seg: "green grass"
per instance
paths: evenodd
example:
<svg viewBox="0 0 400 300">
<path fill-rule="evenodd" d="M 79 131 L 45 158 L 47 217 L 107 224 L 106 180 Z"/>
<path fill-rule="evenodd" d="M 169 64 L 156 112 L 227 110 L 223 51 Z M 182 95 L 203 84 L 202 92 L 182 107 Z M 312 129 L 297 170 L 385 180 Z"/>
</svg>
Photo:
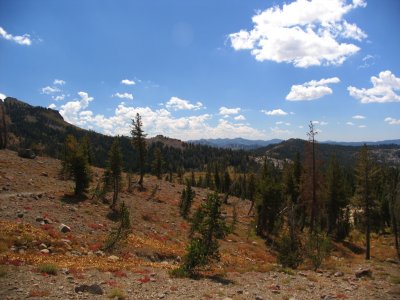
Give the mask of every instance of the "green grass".
<svg viewBox="0 0 400 300">
<path fill-rule="evenodd" d="M 45 263 L 38 266 L 38 270 L 40 273 L 44 273 L 50 275 L 57 275 L 58 271 L 58 267 L 54 264 L 49 263 Z"/>
<path fill-rule="evenodd" d="M 121 300 L 126 299 L 127 296 L 126 296 L 125 292 L 120 289 L 116 288 L 114 288 L 108 293 L 107 297 L 110 299 L 116 299 L 114 298 Z"/>
</svg>

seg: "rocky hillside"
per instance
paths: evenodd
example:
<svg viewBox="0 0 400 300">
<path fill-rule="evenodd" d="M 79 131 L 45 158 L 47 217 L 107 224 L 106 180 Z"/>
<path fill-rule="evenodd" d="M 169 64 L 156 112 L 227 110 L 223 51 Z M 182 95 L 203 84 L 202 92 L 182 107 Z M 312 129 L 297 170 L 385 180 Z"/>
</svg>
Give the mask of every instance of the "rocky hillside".
<svg viewBox="0 0 400 300">
<path fill-rule="evenodd" d="M 188 240 L 189 224 L 180 217 L 178 205 L 183 186 L 177 183 L 174 177 L 174 183 L 162 181 L 150 176 L 145 177 L 146 191 L 129 193 L 124 188 L 119 199 L 127 204 L 131 213 L 132 229 L 126 242 L 109 254 L 100 250 L 109 233 L 118 225 L 110 217 L 109 205 L 91 197 L 79 201 L 72 196 L 73 182 L 59 179 L 57 175 L 61 164 L 58 160 L 40 156 L 32 160 L 18 157 L 14 151 L 0 150 L 0 299 L 108 299 L 320 299 L 398 299 L 400 295 L 400 271 L 391 236 L 374 236 L 372 246 L 372 260 L 366 263 L 361 252 L 351 252 L 363 246 L 362 239 L 355 238 L 347 244 L 335 244 L 331 255 L 318 272 L 311 271 L 307 262 L 295 271 L 281 268 L 276 262 L 276 254 L 250 229 L 255 217 L 246 215 L 251 202 L 231 197 L 222 210 L 228 224 L 232 223 L 233 207 L 237 207 L 237 221 L 236 230 L 221 241 L 221 262 L 204 272 L 199 280 L 170 278 L 169 271 L 180 265 Z M 207 196 L 208 190 L 196 188 L 195 207 Z M 95 187 L 103 171 L 93 167 L 94 178 L 91 189 Z"/>
</svg>

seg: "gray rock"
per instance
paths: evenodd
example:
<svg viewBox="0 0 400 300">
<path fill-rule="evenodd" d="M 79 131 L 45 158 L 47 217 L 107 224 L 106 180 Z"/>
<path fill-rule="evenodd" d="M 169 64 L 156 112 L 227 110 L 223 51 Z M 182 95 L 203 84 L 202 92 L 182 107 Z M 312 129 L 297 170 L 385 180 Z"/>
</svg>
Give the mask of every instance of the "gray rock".
<svg viewBox="0 0 400 300">
<path fill-rule="evenodd" d="M 334 274 L 335 277 L 340 277 L 344 276 L 344 273 L 340 271 L 336 272 Z"/>
<path fill-rule="evenodd" d="M 371 269 L 367 268 L 366 269 L 362 269 L 356 272 L 355 275 L 357 278 L 366 277 L 366 276 L 370 277 L 372 276 L 372 272 Z"/>
<path fill-rule="evenodd" d="M 24 216 L 24 214 L 20 212 L 17 214 L 18 219 L 19 218 L 23 218 Z"/>
<path fill-rule="evenodd" d="M 43 249 L 39 251 L 43 254 L 49 254 L 50 252 L 50 250 L 48 249 Z"/>
<path fill-rule="evenodd" d="M 62 224 L 59 226 L 59 230 L 63 233 L 67 233 L 71 231 L 71 228 L 68 226 L 64 224 Z"/>
<path fill-rule="evenodd" d="M 98 295 L 103 295 L 104 292 L 103 291 L 101 287 L 97 284 L 89 285 L 84 285 L 86 284 L 75 287 L 75 292 L 78 293 L 88 293 Z"/>
</svg>

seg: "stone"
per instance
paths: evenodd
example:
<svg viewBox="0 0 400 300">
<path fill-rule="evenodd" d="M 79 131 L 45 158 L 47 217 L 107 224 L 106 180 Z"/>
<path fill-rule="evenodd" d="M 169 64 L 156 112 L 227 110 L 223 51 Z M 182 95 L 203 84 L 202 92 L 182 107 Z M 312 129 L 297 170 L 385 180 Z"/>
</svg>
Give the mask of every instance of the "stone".
<svg viewBox="0 0 400 300">
<path fill-rule="evenodd" d="M 42 250 L 43 249 L 47 249 L 48 248 L 46 244 L 43 243 L 39 245 L 39 249 Z"/>
<path fill-rule="evenodd" d="M 263 297 L 258 295 L 256 297 L 255 295 L 255 300 L 263 300 Z"/>
<path fill-rule="evenodd" d="M 49 254 L 50 252 L 50 250 L 48 249 L 43 249 L 39 251 L 43 254 Z"/>
<path fill-rule="evenodd" d="M 166 296 L 165 295 L 164 293 L 160 293 L 156 296 L 160 299 L 162 299 Z"/>
<path fill-rule="evenodd" d="M 41 176 L 48 177 L 48 173 L 46 172 L 41 172 Z"/>
<path fill-rule="evenodd" d="M 400 264 L 400 261 L 392 258 L 387 258 L 386 261 L 387 262 L 394 264 Z"/>
<path fill-rule="evenodd" d="M 78 293 L 88 293 L 98 295 L 103 295 L 104 292 L 100 286 L 101 285 L 95 284 L 89 285 L 83 284 L 85 285 L 82 285 L 75 287 L 75 292 Z"/>
<path fill-rule="evenodd" d="M 59 230 L 63 233 L 66 233 L 71 231 L 71 228 L 68 226 L 64 224 L 62 224 L 59 226 Z"/>
<path fill-rule="evenodd" d="M 20 212 L 17 214 L 18 219 L 19 218 L 23 218 L 24 216 L 24 214 Z"/>
<path fill-rule="evenodd" d="M 372 276 L 372 272 L 371 269 L 367 268 L 366 269 L 362 269 L 356 272 L 355 275 L 357 278 L 366 277 L 366 276 L 370 277 Z"/>
<path fill-rule="evenodd" d="M 35 221 L 41 223 L 39 222 L 43 222 L 44 221 L 42 217 L 36 217 Z"/>
<path fill-rule="evenodd" d="M 112 255 L 107 258 L 109 261 L 113 261 L 114 262 L 119 260 L 119 257 L 114 255 Z"/>
<path fill-rule="evenodd" d="M 105 253 L 103 251 L 99 250 L 98 250 L 94 253 L 98 256 L 105 256 Z"/>
<path fill-rule="evenodd" d="M 336 272 L 334 274 L 335 277 L 340 277 L 344 276 L 344 273 L 340 271 Z"/>
</svg>

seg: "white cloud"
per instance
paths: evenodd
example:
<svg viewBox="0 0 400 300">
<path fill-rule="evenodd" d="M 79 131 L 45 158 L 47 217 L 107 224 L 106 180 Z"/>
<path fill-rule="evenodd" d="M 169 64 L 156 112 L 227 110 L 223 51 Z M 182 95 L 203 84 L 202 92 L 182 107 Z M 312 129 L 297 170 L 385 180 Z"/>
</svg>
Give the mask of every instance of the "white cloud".
<svg viewBox="0 0 400 300">
<path fill-rule="evenodd" d="M 358 128 L 366 128 L 368 126 L 364 125 L 359 125 Z"/>
<path fill-rule="evenodd" d="M 52 109 L 56 109 L 58 107 L 53 103 L 49 105 L 48 108 Z"/>
<path fill-rule="evenodd" d="M 384 119 L 384 121 L 391 125 L 400 125 L 400 119 L 396 119 L 391 117 L 388 117 Z"/>
<path fill-rule="evenodd" d="M 354 126 L 355 124 L 352 122 L 347 122 L 346 124 L 350 126 Z"/>
<path fill-rule="evenodd" d="M 347 88 L 351 96 L 361 101 L 361 103 L 379 103 L 396 102 L 400 102 L 400 95 L 395 91 L 400 91 L 400 78 L 396 77 L 391 71 L 387 70 L 379 73 L 379 77 L 371 76 L 371 82 L 373 87 L 368 89 L 364 88 L 359 89 L 355 87 L 351 86 Z"/>
<path fill-rule="evenodd" d="M 353 4 L 347 4 L 345 0 L 313 0 L 309 1 L 303 0 L 296 0 L 289 4 L 285 4 L 281 7 L 277 6 L 271 7 L 263 11 L 259 11 L 252 19 L 254 26 L 250 31 L 242 30 L 228 35 L 234 50 L 251 50 L 251 54 L 259 61 L 269 60 L 280 63 L 293 63 L 295 67 L 307 68 L 311 66 L 328 65 L 340 65 L 350 56 L 361 50 L 355 44 L 340 42 L 344 38 L 360 41 L 368 36 L 356 25 L 348 23 L 343 17 L 356 7 L 365 7 L 366 3 L 361 0 L 353 0 Z"/>
<path fill-rule="evenodd" d="M 7 33 L 5 29 L 1 27 L 0 28 L 0 37 L 4 38 L 4 39 L 12 41 L 20 45 L 24 45 L 29 46 L 33 43 L 32 42 L 29 34 L 25 34 L 21 36 L 14 36 L 11 34 Z"/>
<path fill-rule="evenodd" d="M 0 100 L 4 100 L 7 96 L 4 94 L 0 93 Z"/>
<path fill-rule="evenodd" d="M 315 125 L 325 126 L 328 125 L 328 122 L 322 121 L 318 121 L 316 120 L 311 122 Z"/>
<path fill-rule="evenodd" d="M 42 93 L 43 94 L 47 94 L 47 95 L 55 93 L 60 92 L 60 89 L 56 87 L 47 86 L 41 89 Z"/>
<path fill-rule="evenodd" d="M 284 116 L 288 114 L 288 113 L 284 111 L 281 109 L 275 109 L 270 111 L 262 110 L 260 111 L 266 114 L 266 115 L 273 116 Z"/>
<path fill-rule="evenodd" d="M 222 115 L 229 115 L 238 114 L 240 112 L 241 108 L 228 108 L 223 106 L 219 108 L 219 114 Z"/>
<path fill-rule="evenodd" d="M 367 117 L 360 115 L 355 115 L 351 118 L 360 120 L 362 119 L 365 119 Z"/>
<path fill-rule="evenodd" d="M 52 96 L 52 99 L 55 101 L 63 101 L 65 99 L 65 95 L 63 93 L 62 95 Z"/>
<path fill-rule="evenodd" d="M 246 120 L 245 116 L 241 115 L 237 115 L 239 116 L 234 117 L 235 120 L 240 121 Z"/>
<path fill-rule="evenodd" d="M 128 85 L 135 85 L 135 81 L 127 79 L 123 79 L 122 81 L 121 79 L 121 84 Z"/>
<path fill-rule="evenodd" d="M 286 96 L 286 100 L 293 101 L 314 100 L 333 93 L 331 88 L 326 85 L 334 83 L 339 83 L 340 79 L 336 77 L 332 77 L 334 78 L 322 79 L 318 81 L 314 80 L 304 83 L 300 85 L 292 85 L 290 93 Z"/>
<path fill-rule="evenodd" d="M 171 97 L 170 100 L 167 101 L 166 104 L 167 109 L 174 110 L 197 110 L 203 107 L 203 104 L 200 102 L 196 102 L 196 104 L 195 104 L 190 103 L 190 101 L 178 98 L 179 97 Z"/>
<path fill-rule="evenodd" d="M 89 96 L 88 93 L 84 92 L 78 92 L 78 95 L 81 97 L 75 101 L 71 101 L 61 106 L 60 113 L 64 118 L 66 121 L 76 125 L 81 125 L 79 114 L 82 110 L 87 108 L 89 104 L 94 98 Z"/>
<path fill-rule="evenodd" d="M 123 99 L 126 99 L 133 100 L 133 95 L 130 93 L 115 93 L 115 94 L 111 96 L 119 98 Z"/>
<path fill-rule="evenodd" d="M 55 85 L 63 85 L 67 83 L 63 80 L 59 79 L 55 79 L 53 83 Z"/>
</svg>

